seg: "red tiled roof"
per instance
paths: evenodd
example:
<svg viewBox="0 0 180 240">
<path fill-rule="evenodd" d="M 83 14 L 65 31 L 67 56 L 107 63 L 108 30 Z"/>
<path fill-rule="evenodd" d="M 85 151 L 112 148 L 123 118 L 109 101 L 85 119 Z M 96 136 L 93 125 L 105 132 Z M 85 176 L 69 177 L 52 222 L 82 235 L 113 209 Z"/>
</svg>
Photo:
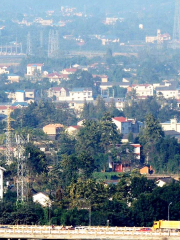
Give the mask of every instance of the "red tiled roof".
<svg viewBox="0 0 180 240">
<path fill-rule="evenodd" d="M 123 117 L 117 117 L 113 118 L 113 119 L 120 122 L 132 122 L 132 120 L 128 120 L 127 118 Z"/>
</svg>

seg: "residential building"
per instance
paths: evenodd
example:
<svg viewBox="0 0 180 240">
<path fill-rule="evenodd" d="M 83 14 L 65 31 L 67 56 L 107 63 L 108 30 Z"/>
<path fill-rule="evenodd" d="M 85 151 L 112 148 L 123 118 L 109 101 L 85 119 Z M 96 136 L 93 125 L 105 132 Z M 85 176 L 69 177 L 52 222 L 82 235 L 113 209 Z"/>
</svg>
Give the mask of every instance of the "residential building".
<svg viewBox="0 0 180 240">
<path fill-rule="evenodd" d="M 33 89 L 26 89 L 25 92 L 25 99 L 28 100 L 34 100 L 35 98 L 35 90 Z"/>
<path fill-rule="evenodd" d="M 165 87 L 156 87 L 156 95 L 158 96 L 162 96 L 166 99 L 172 98 L 179 99 L 180 99 L 180 89 L 176 88 L 176 86 L 172 85 Z"/>
<path fill-rule="evenodd" d="M 48 97 L 53 98 L 51 97 L 55 96 L 57 101 L 64 101 L 62 100 L 66 101 L 66 99 L 69 95 L 69 90 L 65 88 L 59 87 L 53 87 L 49 89 L 48 92 Z"/>
<path fill-rule="evenodd" d="M 164 178 L 160 178 L 156 181 L 156 185 L 159 187 L 163 187 L 165 185 L 172 184 L 174 182 L 180 182 L 170 177 L 162 177 Z"/>
<path fill-rule="evenodd" d="M 136 92 L 136 95 L 140 97 L 154 96 L 153 95 L 153 85 L 149 84 L 134 84 L 126 90 L 129 92 L 132 91 L 133 88 Z"/>
<path fill-rule="evenodd" d="M 3 183 L 3 172 L 6 170 L 2 167 L 0 167 L 0 200 L 4 199 L 3 198 L 3 188 L 4 190 Z"/>
<path fill-rule="evenodd" d="M 9 109 L 8 111 L 8 106 L 3 105 L 1 106 L 0 107 L 0 114 L 7 115 L 8 115 Z M 10 106 L 9 108 L 11 112 L 15 110 L 16 109 L 18 108 L 14 106 Z"/>
<path fill-rule="evenodd" d="M 34 73 L 37 72 L 41 74 L 42 72 L 42 68 L 44 64 L 39 63 L 37 64 L 28 64 L 27 67 L 27 75 L 29 76 L 33 76 Z"/>
<path fill-rule="evenodd" d="M 76 100 L 78 101 L 82 101 L 86 100 L 93 101 L 92 92 L 92 88 L 74 88 L 70 91 L 69 92 L 69 100 L 76 101 Z"/>
<path fill-rule="evenodd" d="M 9 74 L 8 66 L 0 66 L 0 74 Z"/>
<path fill-rule="evenodd" d="M 15 101 L 18 102 L 24 102 L 25 98 L 25 94 L 24 90 L 17 90 L 15 93 Z"/>
<path fill-rule="evenodd" d="M 60 133 L 64 127 L 62 124 L 49 124 L 43 127 L 44 134 L 45 132 L 48 136 L 49 135 L 50 138 L 55 139 L 56 139 L 56 138 Z"/>
<path fill-rule="evenodd" d="M 61 71 L 62 74 L 69 74 L 67 75 L 72 74 L 73 74 L 78 70 L 75 68 L 68 68 Z"/>
<path fill-rule="evenodd" d="M 165 41 L 169 41 L 171 40 L 171 36 L 167 33 L 163 34 L 162 35 L 160 29 L 158 29 L 157 32 L 157 36 L 146 36 L 146 43 L 153 43 L 157 42 L 159 44 L 163 43 Z"/>
<path fill-rule="evenodd" d="M 171 120 L 163 123 L 160 123 L 164 131 L 168 131 L 173 130 L 180 133 L 180 122 L 178 122 L 177 118 L 173 118 L 175 119 L 169 119 Z"/>
<path fill-rule="evenodd" d="M 19 82 L 20 78 L 20 76 L 12 73 L 7 75 L 7 81 L 8 79 L 11 83 L 15 82 Z"/>
<path fill-rule="evenodd" d="M 121 132 L 119 133 L 125 134 L 129 134 L 131 132 L 132 128 L 132 121 L 127 119 L 128 118 L 122 117 L 114 117 L 116 118 L 112 118 L 113 123 L 116 123 L 114 124 L 118 127 L 116 128 Z"/>
</svg>

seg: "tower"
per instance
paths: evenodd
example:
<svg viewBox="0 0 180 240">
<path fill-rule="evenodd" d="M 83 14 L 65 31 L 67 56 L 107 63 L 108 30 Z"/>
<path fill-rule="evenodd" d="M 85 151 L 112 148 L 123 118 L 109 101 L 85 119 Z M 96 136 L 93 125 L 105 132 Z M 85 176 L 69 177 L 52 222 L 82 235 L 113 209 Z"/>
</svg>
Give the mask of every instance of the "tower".
<svg viewBox="0 0 180 240">
<path fill-rule="evenodd" d="M 25 145 L 28 141 L 29 143 L 29 137 L 28 135 L 27 140 L 24 140 L 20 135 L 16 136 L 17 150 L 17 202 L 22 203 L 26 198 L 27 189 L 26 182 L 26 178 L 25 180 L 26 174 L 26 158 L 27 160 L 25 153 Z"/>
<path fill-rule="evenodd" d="M 59 35 L 57 30 L 50 30 L 49 33 L 48 49 L 48 57 L 50 58 L 57 57 L 58 52 L 59 48 Z"/>
<path fill-rule="evenodd" d="M 28 32 L 27 39 L 27 45 L 26 54 L 28 55 L 32 55 L 32 47 L 31 36 L 30 32 Z"/>
<path fill-rule="evenodd" d="M 7 119 L 7 123 L 6 134 L 5 132 L 6 136 L 6 164 L 9 165 L 11 164 L 13 160 L 12 151 L 12 134 L 13 128 L 11 128 L 11 121 L 15 121 L 10 117 L 11 111 L 9 105 L 7 109 L 8 110 Z"/>
<path fill-rule="evenodd" d="M 175 9 L 174 20 L 173 35 L 173 43 L 175 49 L 179 44 L 180 47 L 180 0 L 175 0 Z"/>
<path fill-rule="evenodd" d="M 40 34 L 40 46 L 42 49 L 44 44 L 43 39 L 43 31 L 41 29 Z"/>
</svg>

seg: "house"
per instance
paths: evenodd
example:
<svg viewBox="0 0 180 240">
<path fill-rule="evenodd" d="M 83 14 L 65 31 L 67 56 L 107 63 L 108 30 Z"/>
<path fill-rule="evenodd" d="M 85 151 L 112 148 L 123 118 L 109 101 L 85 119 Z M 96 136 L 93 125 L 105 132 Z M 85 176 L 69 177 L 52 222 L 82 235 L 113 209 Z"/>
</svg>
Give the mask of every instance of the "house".
<svg viewBox="0 0 180 240">
<path fill-rule="evenodd" d="M 145 166 L 141 168 L 140 169 L 140 174 L 146 175 L 154 173 L 154 171 L 151 166 Z"/>
<path fill-rule="evenodd" d="M 9 74 L 8 66 L 5 66 L 1 65 L 0 68 L 0 74 Z"/>
<path fill-rule="evenodd" d="M 26 89 L 25 92 L 25 99 L 28 100 L 34 100 L 35 98 L 35 90 L 33 89 Z"/>
<path fill-rule="evenodd" d="M 94 79 L 95 78 L 100 78 L 102 83 L 104 82 L 108 82 L 108 76 L 106 75 L 94 75 L 96 74 L 92 75 Z"/>
<path fill-rule="evenodd" d="M 27 75 L 30 76 L 34 76 L 32 75 L 36 72 L 39 72 L 41 75 L 42 71 L 42 66 L 43 68 L 44 64 L 38 63 L 36 64 L 28 64 L 27 67 Z"/>
<path fill-rule="evenodd" d="M 156 87 L 156 95 L 158 96 L 162 96 L 166 99 L 172 98 L 179 99 L 180 97 L 180 91 L 176 86 L 172 85 L 164 87 Z"/>
<path fill-rule="evenodd" d="M 39 193 L 35 193 L 33 196 L 33 202 L 38 203 L 43 207 L 51 207 L 52 203 L 49 197 L 50 196 L 48 196 L 45 194 L 41 192 L 37 192 Z"/>
<path fill-rule="evenodd" d="M 130 85 L 130 83 L 126 82 L 101 82 L 100 86 L 101 90 L 107 90 L 109 88 L 113 88 L 111 87 L 117 86 L 123 88 L 127 88 L 127 90 Z"/>
<path fill-rule="evenodd" d="M 48 92 L 48 97 L 53 98 L 51 97 L 55 96 L 57 101 L 63 101 L 64 99 L 64 101 L 67 99 L 65 98 L 69 96 L 69 90 L 65 88 L 61 87 L 53 87 L 49 89 Z"/>
<path fill-rule="evenodd" d="M 43 127 L 44 134 L 45 133 L 51 137 L 53 139 L 55 139 L 60 133 L 64 127 L 62 124 L 49 124 Z"/>
<path fill-rule="evenodd" d="M 128 92 L 132 91 L 133 88 L 136 92 L 136 95 L 140 97 L 154 96 L 153 95 L 153 85 L 149 84 L 133 84 L 132 86 L 127 89 L 127 93 Z"/>
<path fill-rule="evenodd" d="M 160 187 L 163 187 L 165 185 L 170 184 L 174 182 L 180 182 L 170 177 L 163 177 L 165 178 L 160 178 L 156 181 L 156 185 Z"/>
<path fill-rule="evenodd" d="M 61 71 L 62 74 L 69 74 L 67 75 L 72 74 L 76 73 L 77 69 L 75 68 L 68 68 Z"/>
<path fill-rule="evenodd" d="M 66 132 L 70 135 L 76 135 L 79 130 L 79 129 L 82 127 L 77 125 L 75 126 L 68 126 L 70 127 L 66 128 Z"/>
<path fill-rule="evenodd" d="M 153 43 L 157 42 L 159 44 L 163 43 L 165 41 L 169 41 L 171 40 L 171 36 L 167 33 L 163 34 L 161 34 L 161 30 L 159 28 L 157 31 L 157 36 L 146 36 L 146 43 Z"/>
<path fill-rule="evenodd" d="M 25 94 L 24 90 L 17 90 L 15 93 L 15 101 L 18 102 L 24 102 L 25 98 Z"/>
<path fill-rule="evenodd" d="M 15 82 L 19 82 L 20 78 L 20 76 L 12 73 L 7 75 L 7 80 L 11 82 L 11 83 Z"/>
<path fill-rule="evenodd" d="M 82 101 L 86 100 L 93 101 L 92 92 L 92 88 L 74 88 L 70 91 L 69 92 L 69 100 L 76 101 L 76 100 L 78 101 Z"/>
<path fill-rule="evenodd" d="M 117 129 L 121 132 L 119 133 L 125 134 L 129 134 L 131 132 L 132 128 L 132 121 L 127 119 L 128 118 L 122 117 L 114 117 L 116 118 L 112 118 L 113 123 L 117 126 Z"/>
<path fill-rule="evenodd" d="M 59 86 L 59 84 L 62 82 L 60 80 L 62 75 L 57 73 L 49 73 L 51 74 L 47 74 L 45 77 L 49 79 L 50 82 L 57 82 Z"/>
<path fill-rule="evenodd" d="M 10 109 L 11 112 L 15 110 L 16 109 L 18 108 L 14 106 L 10 106 L 9 108 L 8 110 L 8 106 L 3 105 L 1 106 L 0 107 L 0 114 L 7 115 L 8 115 L 9 109 Z"/>
<path fill-rule="evenodd" d="M 171 120 L 163 123 L 160 123 L 164 131 L 169 131 L 173 130 L 179 133 L 180 133 L 180 122 L 178 122 L 177 118 L 173 118 L 175 119 L 169 119 Z"/>
<path fill-rule="evenodd" d="M 0 167 L 0 200 L 4 199 L 3 198 L 3 190 L 4 188 L 3 185 L 4 187 L 3 182 L 3 172 L 6 171 L 3 167 Z"/>
</svg>

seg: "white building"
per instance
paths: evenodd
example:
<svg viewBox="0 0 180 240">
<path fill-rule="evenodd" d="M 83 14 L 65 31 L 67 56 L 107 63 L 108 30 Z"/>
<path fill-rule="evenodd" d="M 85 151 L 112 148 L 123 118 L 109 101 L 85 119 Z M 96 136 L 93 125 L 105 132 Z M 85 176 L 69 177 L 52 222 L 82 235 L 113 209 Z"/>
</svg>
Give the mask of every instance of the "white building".
<svg viewBox="0 0 180 240">
<path fill-rule="evenodd" d="M 167 99 L 172 98 L 179 99 L 180 95 L 180 90 L 173 86 L 168 86 L 166 87 L 156 87 L 156 95 L 158 96 L 162 96 Z"/>
<path fill-rule="evenodd" d="M 177 118 L 173 118 L 175 119 L 170 119 L 170 121 L 164 123 L 160 123 L 164 131 L 175 130 L 173 131 L 180 132 L 180 122 L 177 121 Z"/>
<path fill-rule="evenodd" d="M 139 96 L 147 97 L 148 96 L 153 96 L 153 85 L 149 84 L 133 84 L 132 86 L 132 90 L 133 88 L 136 92 L 136 95 Z"/>
<path fill-rule="evenodd" d="M 9 68 L 6 66 L 0 66 L 0 74 L 9 74 L 9 71 L 7 69 Z"/>
<path fill-rule="evenodd" d="M 44 64 L 28 64 L 27 67 L 27 75 L 30 76 L 31 76 L 36 72 L 42 73 L 42 68 Z"/>
<path fill-rule="evenodd" d="M 127 119 L 128 118 L 122 117 L 114 117 L 116 118 L 112 118 L 113 123 L 116 123 L 114 124 L 118 127 L 116 128 L 121 132 L 119 133 L 125 134 L 129 134 L 131 131 L 131 127 L 132 121 Z"/>
<path fill-rule="evenodd" d="M 24 102 L 25 98 L 25 94 L 24 90 L 17 90 L 15 93 L 15 101 L 18 102 Z"/>
<path fill-rule="evenodd" d="M 3 172 L 6 170 L 2 167 L 0 167 L 0 200 L 3 199 Z"/>
<path fill-rule="evenodd" d="M 69 97 L 68 97 L 69 99 L 67 100 L 77 101 L 75 100 L 79 101 L 90 100 L 88 101 L 92 100 L 93 102 L 92 92 L 92 88 L 75 88 L 70 91 L 69 92 Z"/>
</svg>

